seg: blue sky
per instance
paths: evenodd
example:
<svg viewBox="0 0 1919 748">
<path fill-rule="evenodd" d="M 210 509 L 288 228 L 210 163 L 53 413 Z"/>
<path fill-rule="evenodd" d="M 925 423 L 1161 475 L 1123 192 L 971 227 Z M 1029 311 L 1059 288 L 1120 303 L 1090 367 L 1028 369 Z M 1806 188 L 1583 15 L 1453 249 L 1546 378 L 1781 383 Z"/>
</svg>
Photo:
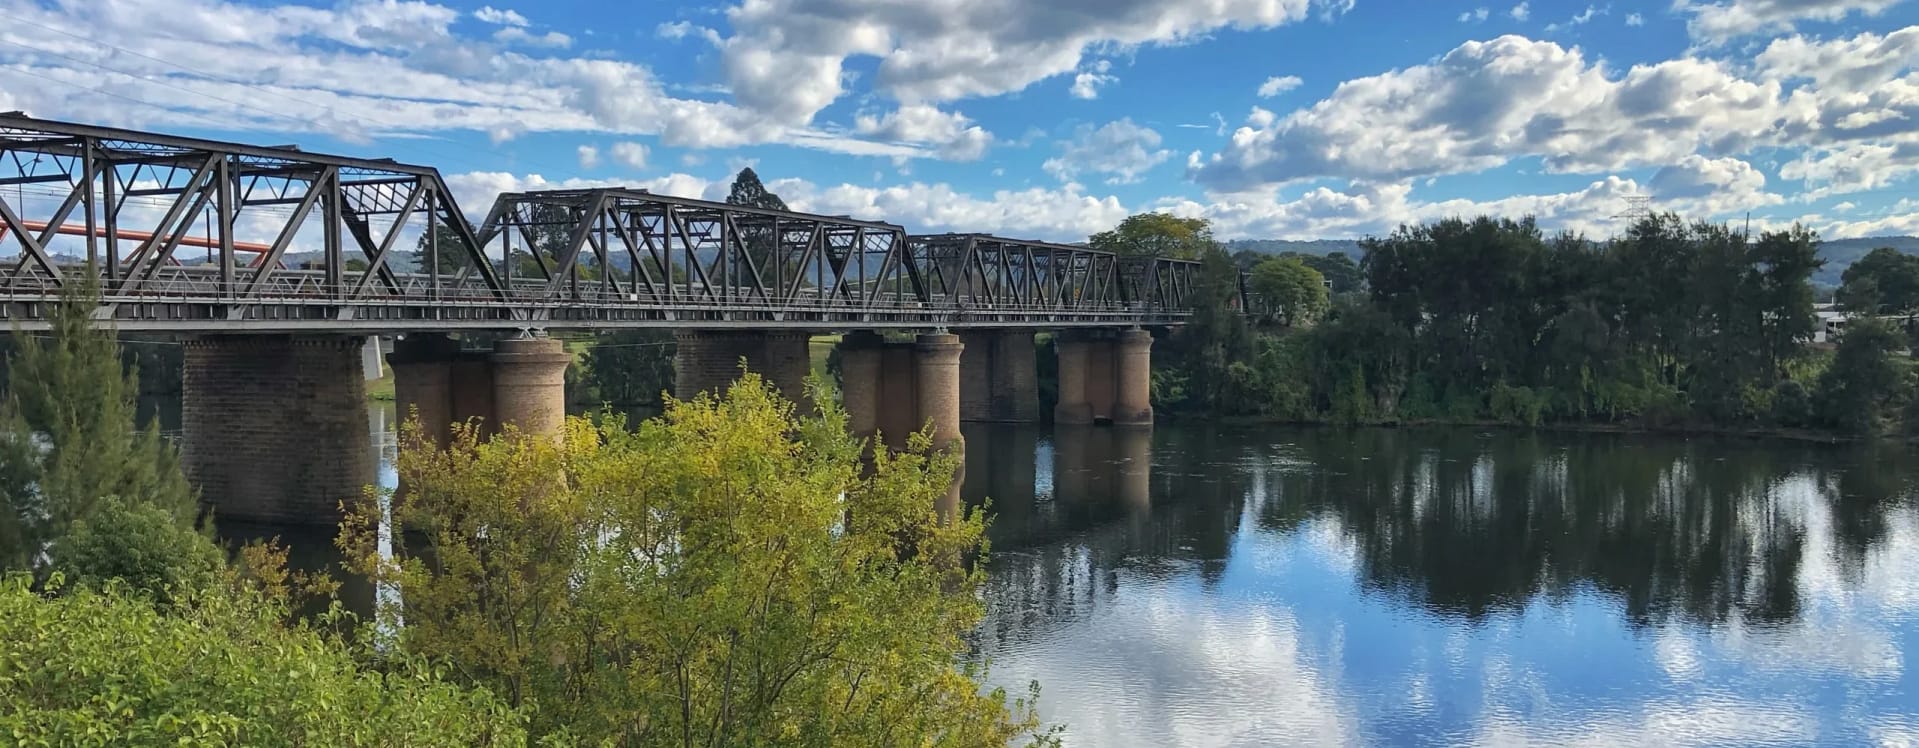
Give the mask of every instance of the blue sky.
<svg viewBox="0 0 1919 748">
<path fill-rule="evenodd" d="M 893 221 L 915 231 L 977 231 L 1077 241 L 1136 211 L 1158 210 L 1209 218 L 1225 238 L 1351 238 L 1453 214 L 1536 215 L 1545 226 L 1610 236 L 1629 195 L 1651 195 L 1655 207 L 1697 218 L 1780 226 L 1800 220 L 1830 238 L 1919 232 L 1918 202 L 1905 197 L 1919 166 L 1919 0 L 1661 0 L 1603 3 L 1457 3 L 1366 0 L 745 0 L 715 4 L 490 1 L 286 3 L 203 0 L 0 0 L 0 111 L 401 159 L 440 167 L 472 215 L 502 190 L 615 183 L 697 197 L 722 197 L 734 171 L 749 164 L 797 209 Z"/>
</svg>

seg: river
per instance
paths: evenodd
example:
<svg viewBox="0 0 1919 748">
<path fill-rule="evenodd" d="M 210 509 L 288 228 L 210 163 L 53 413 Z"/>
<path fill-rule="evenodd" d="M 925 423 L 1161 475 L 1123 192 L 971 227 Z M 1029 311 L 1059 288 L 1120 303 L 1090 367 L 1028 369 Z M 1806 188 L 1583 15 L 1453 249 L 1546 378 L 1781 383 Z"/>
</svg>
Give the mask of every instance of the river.
<svg viewBox="0 0 1919 748">
<path fill-rule="evenodd" d="M 1078 747 L 1333 745 L 1919 745 L 1919 679 L 1905 668 L 1905 652 L 1919 652 L 1919 453 L 1902 447 L 1837 446 L 1749 439 L 1444 429 L 1306 429 L 1165 424 L 1149 432 L 968 425 L 967 499 L 993 502 L 986 620 L 973 638 L 971 656 L 991 663 L 990 679 L 1018 695 L 1032 679 L 1042 683 L 1041 716 L 1067 726 L 1066 744 Z M 375 403 L 368 416 L 381 454 L 380 481 L 391 482 L 392 405 Z M 296 556 L 313 565 L 332 555 L 326 532 L 291 531 Z M 289 529 L 232 526 L 226 536 L 289 534 Z"/>
</svg>

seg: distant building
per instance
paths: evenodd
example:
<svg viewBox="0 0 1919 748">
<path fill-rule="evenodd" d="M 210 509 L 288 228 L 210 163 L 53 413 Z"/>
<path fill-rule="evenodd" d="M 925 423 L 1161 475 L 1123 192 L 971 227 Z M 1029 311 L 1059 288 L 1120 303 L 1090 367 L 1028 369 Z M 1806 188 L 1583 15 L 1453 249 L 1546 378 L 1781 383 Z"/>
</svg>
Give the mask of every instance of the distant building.
<svg viewBox="0 0 1919 748">
<path fill-rule="evenodd" d="M 1840 310 L 1835 303 L 1815 304 L 1816 325 L 1812 341 L 1817 344 L 1834 344 L 1843 333 L 1850 315 Z"/>
</svg>

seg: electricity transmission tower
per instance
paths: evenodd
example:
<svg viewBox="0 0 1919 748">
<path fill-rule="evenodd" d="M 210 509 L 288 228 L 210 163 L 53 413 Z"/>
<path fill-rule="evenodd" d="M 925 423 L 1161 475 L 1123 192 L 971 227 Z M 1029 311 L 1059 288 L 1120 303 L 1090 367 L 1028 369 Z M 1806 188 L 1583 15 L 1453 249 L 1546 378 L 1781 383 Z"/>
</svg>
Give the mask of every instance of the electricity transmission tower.
<svg viewBox="0 0 1919 748">
<path fill-rule="evenodd" d="M 1612 216 L 1613 219 L 1622 219 L 1626 221 L 1628 227 L 1635 225 L 1652 215 L 1651 196 L 1636 194 L 1625 196 L 1627 206 L 1624 212 Z"/>
</svg>

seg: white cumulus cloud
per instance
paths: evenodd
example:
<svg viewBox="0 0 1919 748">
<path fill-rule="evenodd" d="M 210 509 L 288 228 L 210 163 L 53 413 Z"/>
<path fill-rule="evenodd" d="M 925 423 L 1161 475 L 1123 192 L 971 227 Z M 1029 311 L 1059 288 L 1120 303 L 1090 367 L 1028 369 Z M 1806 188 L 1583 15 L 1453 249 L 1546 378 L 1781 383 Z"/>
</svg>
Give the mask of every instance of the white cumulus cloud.
<svg viewBox="0 0 1919 748">
<path fill-rule="evenodd" d="M 1211 189 L 1230 191 L 1324 177 L 1384 181 L 1484 170 L 1527 156 L 1540 157 L 1549 171 L 1594 173 L 1635 165 L 1671 163 L 1692 153 L 1735 154 L 1813 126 L 1816 115 L 1810 97 L 1784 94 L 1778 82 L 1741 79 L 1726 63 L 1689 57 L 1635 66 L 1618 73 L 1587 59 L 1581 49 L 1509 35 L 1488 41 L 1469 41 L 1431 63 L 1344 82 L 1329 98 L 1280 118 L 1257 110 L 1219 152 L 1197 164 L 1193 175 Z"/>
<path fill-rule="evenodd" d="M 620 142 L 613 145 L 610 150 L 611 155 L 614 161 L 630 169 L 637 170 L 644 170 L 647 165 L 649 150 L 644 144 L 633 142 Z"/>
<path fill-rule="evenodd" d="M 484 6 L 472 13 L 474 18 L 483 22 L 498 25 L 522 27 L 529 25 L 528 19 L 519 13 L 509 9 L 497 9 L 490 6 Z"/>
<path fill-rule="evenodd" d="M 902 143 L 933 145 L 944 157 L 965 161 L 981 158 L 993 141 L 992 134 L 972 123 L 971 119 L 957 112 L 947 112 L 927 104 L 908 104 L 882 116 L 867 114 L 856 117 L 856 130 L 860 133 Z"/>
<path fill-rule="evenodd" d="M 1209 0 L 1189 3 L 1158 0 L 1107 0 L 1103 2 L 1039 3 L 1022 0 L 947 0 L 937 3 L 822 0 L 747 0 L 726 12 L 735 34 L 724 41 L 724 65 L 730 85 L 741 103 L 787 124 L 803 124 L 846 93 L 846 61 L 863 55 L 879 59 L 871 87 L 902 102 L 936 102 L 1019 91 L 1040 80 L 1080 70 L 1086 51 L 1096 46 L 1130 47 L 1189 43 L 1219 28 L 1262 29 L 1305 20 L 1316 7 L 1329 13 L 1342 12 L 1352 4 L 1343 0 Z"/>
<path fill-rule="evenodd" d="M 1108 175 L 1108 184 L 1123 184 L 1138 182 L 1145 173 L 1171 156 L 1171 151 L 1160 148 L 1162 137 L 1157 131 L 1136 124 L 1129 118 L 1111 122 L 1097 128 L 1084 124 L 1077 129 L 1073 140 L 1062 143 L 1060 155 L 1044 162 L 1043 168 L 1064 182 L 1072 182 L 1082 174 Z"/>
<path fill-rule="evenodd" d="M 1765 32 L 1790 31 L 1801 21 L 1839 21 L 1855 13 L 1871 16 L 1879 14 L 1903 0 L 1720 0 L 1716 2 L 1702 2 L 1698 0 L 1674 0 L 1673 9 L 1690 14 L 1688 29 L 1693 38 L 1709 43 L 1722 43 L 1733 38 Z"/>
<path fill-rule="evenodd" d="M 1070 94 L 1076 98 L 1091 100 L 1098 97 L 1100 88 L 1118 82 L 1118 77 L 1110 74 L 1111 64 L 1110 60 L 1101 60 L 1077 74 L 1069 90 Z"/>
<path fill-rule="evenodd" d="M 1261 98 L 1273 98 L 1298 87 L 1304 82 L 1297 76 L 1288 75 L 1270 77 L 1260 86 L 1257 93 Z"/>
</svg>

